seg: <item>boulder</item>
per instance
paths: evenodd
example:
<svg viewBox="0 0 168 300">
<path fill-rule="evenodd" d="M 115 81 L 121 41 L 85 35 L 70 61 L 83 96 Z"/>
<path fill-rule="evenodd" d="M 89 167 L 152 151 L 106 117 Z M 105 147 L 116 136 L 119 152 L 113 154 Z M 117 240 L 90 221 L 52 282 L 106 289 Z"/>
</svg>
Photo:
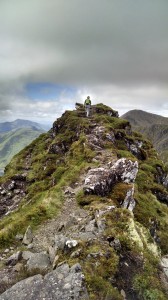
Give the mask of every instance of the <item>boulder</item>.
<svg viewBox="0 0 168 300">
<path fill-rule="evenodd" d="M 62 234 L 57 235 L 55 237 L 54 246 L 56 250 L 63 250 L 65 246 L 65 244 L 68 239 L 67 237 Z"/>
<path fill-rule="evenodd" d="M 85 285 L 84 276 L 82 272 L 80 264 L 76 264 L 70 268 L 69 268 L 68 264 L 65 263 L 43 277 L 42 275 L 37 275 L 28 278 L 17 283 L 9 289 L 0 295 L 0 300 L 10 300 L 8 299 L 17 300 L 42 300 L 46 299 L 55 300 L 67 300 L 71 299 L 80 300 L 89 300 L 88 294 Z"/>
<path fill-rule="evenodd" d="M 138 162 L 136 161 L 131 161 L 130 159 L 122 158 L 118 160 L 117 160 L 111 168 L 112 171 L 115 176 L 117 182 L 118 181 L 124 182 L 126 183 L 130 183 L 135 181 L 138 170 Z"/>
<path fill-rule="evenodd" d="M 30 226 L 28 226 L 28 227 L 23 238 L 23 244 L 28 245 L 32 242 L 33 238 L 33 236 L 32 231 Z"/>
<path fill-rule="evenodd" d="M 121 182 L 130 183 L 134 182 L 138 171 L 138 162 L 136 161 L 132 161 L 128 159 L 124 158 L 122 158 L 118 160 L 113 164 L 108 164 L 108 166 L 91 169 L 89 170 L 87 175 L 85 179 L 84 189 L 84 193 L 87 194 L 94 194 L 98 195 L 103 196 L 107 195 L 111 190 L 113 185 L 117 182 Z"/>
<path fill-rule="evenodd" d="M 6 265 L 12 265 L 12 266 L 16 265 L 18 261 L 22 258 L 22 253 L 23 252 L 19 251 L 15 253 L 8 258 L 6 262 Z"/>
<path fill-rule="evenodd" d="M 108 194 L 111 190 L 113 183 L 114 181 L 115 183 L 115 176 L 111 171 L 109 168 L 103 167 L 99 167 L 101 168 L 90 169 L 85 180 L 85 184 L 84 189 L 85 194 L 94 194 L 104 196 Z"/>
</svg>

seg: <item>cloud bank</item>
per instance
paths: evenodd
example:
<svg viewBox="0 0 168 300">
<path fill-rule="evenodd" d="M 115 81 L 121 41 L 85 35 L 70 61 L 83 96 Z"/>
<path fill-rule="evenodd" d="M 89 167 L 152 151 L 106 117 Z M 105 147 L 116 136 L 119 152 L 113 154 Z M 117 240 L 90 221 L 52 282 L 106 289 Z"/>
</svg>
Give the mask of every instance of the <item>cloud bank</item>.
<svg viewBox="0 0 168 300">
<path fill-rule="evenodd" d="M 8 118 L 22 117 L 47 120 L 47 118 L 55 119 L 65 108 L 71 108 L 76 101 L 82 101 L 87 94 L 91 95 L 94 102 L 103 102 L 118 110 L 122 113 L 135 108 L 142 109 L 168 116 L 168 108 L 167 103 L 168 89 L 167 85 L 168 75 L 168 2 L 164 0 L 144 0 L 140 1 L 130 0 L 91 0 L 73 0 L 69 1 L 63 0 L 0 0 L 0 97 L 1 119 Z M 47 99 L 30 99 L 26 88 L 28 84 L 48 83 L 73 88 L 74 94 L 65 97 L 62 93 L 56 95 L 54 100 L 50 98 L 50 92 Z"/>
</svg>

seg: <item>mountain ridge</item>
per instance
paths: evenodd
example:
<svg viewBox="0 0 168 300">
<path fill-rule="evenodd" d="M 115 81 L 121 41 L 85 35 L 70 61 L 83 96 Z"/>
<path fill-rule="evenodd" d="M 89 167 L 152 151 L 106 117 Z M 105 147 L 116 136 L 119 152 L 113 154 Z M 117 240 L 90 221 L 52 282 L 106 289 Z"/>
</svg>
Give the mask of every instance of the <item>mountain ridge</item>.
<svg viewBox="0 0 168 300">
<path fill-rule="evenodd" d="M 131 110 L 121 116 L 121 118 L 125 119 L 133 117 L 133 120 L 137 121 L 137 125 L 140 126 L 145 125 L 143 126 L 154 124 L 163 124 L 168 125 L 168 118 L 166 117 L 161 116 L 157 114 L 150 113 L 142 110 L 140 110 L 134 109 L 136 110 Z M 143 123 L 145 120 L 145 124 Z"/>
<path fill-rule="evenodd" d="M 129 121 L 133 129 L 141 133 L 151 140 L 159 154 L 161 159 L 168 165 L 168 118 L 154 114 L 139 110 L 131 110 L 133 111 L 129 111 L 121 117 Z"/>
<path fill-rule="evenodd" d="M 34 127 L 41 130 L 44 130 L 42 125 L 36 122 L 35 122 L 28 120 L 21 119 L 17 119 L 15 120 L 10 122 L 10 121 L 0 123 L 0 133 L 2 133 L 17 129 L 22 128 Z"/>
<path fill-rule="evenodd" d="M 0 279 L 5 275 L 9 277 L 9 271 L 12 280 L 14 272 L 13 264 L 21 263 L 24 274 L 19 271 L 21 281 L 16 285 L 11 281 L 12 288 L 0 286 L 2 292 L 0 300 L 8 299 L 12 294 L 12 299 L 24 299 L 25 293 L 28 300 L 33 300 L 36 294 L 36 299 L 40 300 L 51 295 L 51 299 L 69 299 L 71 292 L 74 299 L 105 299 L 122 300 L 126 298 L 139 300 L 143 299 L 166 300 L 167 296 L 166 284 L 167 278 L 164 272 L 168 250 L 167 239 L 168 233 L 168 177 L 166 168 L 150 142 L 137 132 L 133 132 L 128 121 L 117 117 L 119 113 L 101 103 L 92 107 L 92 114 L 90 118 L 85 117 L 84 108 L 80 105 L 76 111 L 66 111 L 53 125 L 50 131 L 41 135 L 12 159 L 11 163 L 6 167 L 5 174 L 0 180 L 0 229 L 1 255 L 6 263 L 0 270 Z M 16 242 L 15 236 L 27 232 L 30 238 L 30 226 L 34 232 L 27 245 L 31 247 L 29 254 L 23 250 L 23 245 L 20 240 Z M 38 275 L 31 276 L 31 294 L 27 292 L 30 288 L 30 279 L 23 279 L 37 272 L 33 266 L 38 266 L 38 274 L 48 273 L 42 278 Z M 4 252 L 7 246 L 15 249 Z M 49 288 L 50 277 L 53 284 Z M 25 254 L 30 256 L 25 261 Z M 23 243 L 27 240 L 24 234 Z M 62 279 L 58 281 L 58 273 Z M 66 284 L 67 291 L 63 288 Z"/>
</svg>

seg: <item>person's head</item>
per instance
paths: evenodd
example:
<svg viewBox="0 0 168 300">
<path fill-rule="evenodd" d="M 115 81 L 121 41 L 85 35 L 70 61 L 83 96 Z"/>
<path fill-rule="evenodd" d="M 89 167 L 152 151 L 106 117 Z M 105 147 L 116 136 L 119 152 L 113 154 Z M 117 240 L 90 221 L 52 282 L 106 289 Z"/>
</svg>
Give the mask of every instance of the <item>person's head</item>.
<svg viewBox="0 0 168 300">
<path fill-rule="evenodd" d="M 87 96 L 87 99 L 90 99 L 90 96 Z"/>
</svg>

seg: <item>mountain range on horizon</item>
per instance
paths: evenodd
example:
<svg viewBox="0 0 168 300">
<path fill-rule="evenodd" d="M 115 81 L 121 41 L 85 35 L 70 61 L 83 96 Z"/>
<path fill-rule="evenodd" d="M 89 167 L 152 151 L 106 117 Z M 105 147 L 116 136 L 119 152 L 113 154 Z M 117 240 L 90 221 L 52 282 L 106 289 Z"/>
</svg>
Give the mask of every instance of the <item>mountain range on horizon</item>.
<svg viewBox="0 0 168 300">
<path fill-rule="evenodd" d="M 0 133 L 2 133 L 17 129 L 25 128 L 32 127 L 30 128 L 35 128 L 41 130 L 45 130 L 50 129 L 49 125 L 46 125 L 35 122 L 28 120 L 21 119 L 17 119 L 13 121 L 8 121 L 0 123 Z"/>
<path fill-rule="evenodd" d="M 168 166 L 168 118 L 141 110 L 131 110 L 120 117 L 129 121 L 133 129 L 134 130 L 140 132 L 147 138 L 151 141 L 158 152 L 160 156 L 160 157 Z"/>
<path fill-rule="evenodd" d="M 13 156 L 23 149 L 23 148 L 29 144 L 35 139 L 42 133 L 47 131 L 43 129 L 41 124 L 27 120 L 25 120 L 17 119 L 17 120 L 10 122 L 6 122 L 0 123 L 0 175 L 4 174 L 3 173 L 3 170 L 8 163 L 9 163 Z"/>
</svg>

